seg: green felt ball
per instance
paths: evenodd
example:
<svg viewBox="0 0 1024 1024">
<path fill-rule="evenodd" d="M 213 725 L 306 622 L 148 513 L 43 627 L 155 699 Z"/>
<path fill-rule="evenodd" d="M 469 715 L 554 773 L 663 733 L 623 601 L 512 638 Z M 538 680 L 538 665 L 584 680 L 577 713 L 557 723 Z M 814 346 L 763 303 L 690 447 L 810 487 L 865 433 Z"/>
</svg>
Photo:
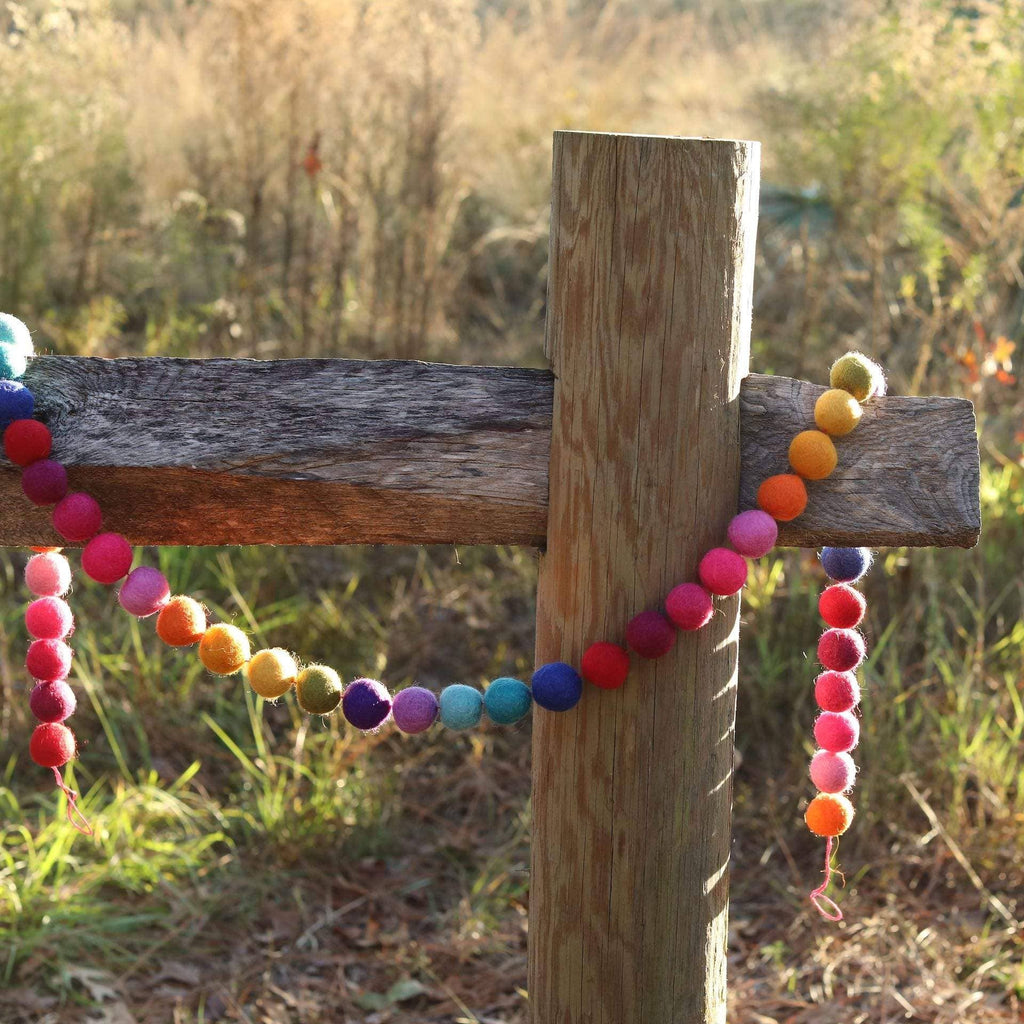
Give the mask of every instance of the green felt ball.
<svg viewBox="0 0 1024 1024">
<path fill-rule="evenodd" d="M 13 342 L 0 342 L 0 379 L 6 379 L 11 380 L 19 378 L 23 375 L 27 367 L 27 353 Z"/>
<path fill-rule="evenodd" d="M 440 696 L 440 720 L 445 727 L 455 730 L 464 730 L 476 726 L 482 717 L 483 699 L 479 690 L 464 684 L 452 684 L 442 690 Z"/>
<path fill-rule="evenodd" d="M 489 718 L 497 724 L 506 725 L 515 723 L 529 713 L 532 703 L 531 689 L 523 682 L 515 678 L 502 677 L 491 682 L 484 694 L 484 707 Z"/>
<path fill-rule="evenodd" d="M 833 365 L 830 371 L 830 384 L 832 388 L 846 391 L 859 401 L 865 401 L 873 395 L 884 392 L 884 377 L 879 366 L 861 353 L 851 352 L 840 357 Z"/>
<path fill-rule="evenodd" d="M 300 707 L 309 714 L 318 715 L 328 715 L 334 712 L 341 702 L 343 688 L 338 674 L 328 666 L 320 665 L 311 665 L 303 669 L 297 677 L 295 683 L 297 700 Z"/>
</svg>

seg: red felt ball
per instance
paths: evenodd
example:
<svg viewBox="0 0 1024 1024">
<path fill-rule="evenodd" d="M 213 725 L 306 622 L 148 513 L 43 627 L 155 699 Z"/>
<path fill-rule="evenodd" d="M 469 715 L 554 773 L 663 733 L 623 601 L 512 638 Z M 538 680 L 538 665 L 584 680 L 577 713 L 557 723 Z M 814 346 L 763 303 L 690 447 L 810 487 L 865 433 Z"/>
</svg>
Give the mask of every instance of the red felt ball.
<svg viewBox="0 0 1024 1024">
<path fill-rule="evenodd" d="M 840 672 L 855 670 L 864 659 L 866 651 L 864 639 L 857 631 L 845 629 L 829 629 L 821 637 L 818 644 L 818 659 L 824 668 Z"/>
<path fill-rule="evenodd" d="M 76 710 L 77 702 L 74 690 L 63 680 L 37 683 L 30 695 L 29 702 L 30 709 L 38 720 L 44 722 L 60 722 L 71 716 Z"/>
<path fill-rule="evenodd" d="M 713 615 L 713 603 L 710 594 L 700 585 L 693 583 L 684 583 L 677 586 L 667 595 L 665 603 L 667 617 L 680 629 L 686 631 L 698 630 L 709 622 Z"/>
<path fill-rule="evenodd" d="M 55 506 L 53 513 L 53 526 L 68 542 L 78 542 L 87 541 L 98 533 L 102 524 L 102 514 L 98 503 L 90 496 L 83 492 L 71 492 Z"/>
<path fill-rule="evenodd" d="M 9 460 L 17 465 L 25 467 L 40 459 L 46 459 L 52 448 L 52 434 L 42 422 L 30 419 L 20 419 L 12 422 L 4 432 L 3 440 L 5 452 Z"/>
<path fill-rule="evenodd" d="M 856 678 L 852 672 L 825 671 L 819 675 L 815 681 L 815 698 L 822 711 L 839 712 L 850 711 L 860 700 L 860 688 Z"/>
<path fill-rule="evenodd" d="M 70 729 L 61 723 L 41 723 L 35 729 L 30 739 L 29 748 L 30 755 L 35 763 L 46 768 L 57 768 L 63 766 L 76 754 L 76 743 L 74 735 Z"/>
<path fill-rule="evenodd" d="M 597 642 L 588 647 L 581 658 L 581 675 L 589 682 L 603 689 L 614 689 L 622 686 L 627 677 L 629 669 L 629 656 L 627 651 L 617 644 L 606 642 Z"/>
<path fill-rule="evenodd" d="M 629 647 L 642 657 L 650 659 L 661 657 L 671 649 L 675 639 L 675 631 L 671 623 L 660 613 L 653 611 L 647 611 L 637 614 L 626 626 L 626 640 Z"/>
<path fill-rule="evenodd" d="M 48 505 L 57 503 L 67 494 L 68 486 L 67 474 L 65 468 L 61 463 L 48 459 L 41 459 L 26 467 L 22 474 L 22 489 L 26 496 L 36 505 Z"/>
<path fill-rule="evenodd" d="M 42 597 L 31 602 L 26 608 L 25 617 L 26 627 L 32 638 L 46 640 L 59 640 L 68 635 L 73 629 L 74 621 L 70 606 L 63 600 L 57 597 Z"/>
<path fill-rule="evenodd" d="M 36 640 L 30 645 L 26 659 L 26 669 L 33 678 L 40 681 L 49 681 L 66 678 L 70 670 L 73 651 L 67 644 L 59 640 Z"/>
<path fill-rule="evenodd" d="M 866 603 L 864 596 L 857 590 L 847 584 L 835 584 L 825 589 L 820 596 L 818 605 L 821 616 L 830 627 L 845 629 L 852 629 L 859 625 L 865 615 Z"/>
<path fill-rule="evenodd" d="M 720 547 L 709 550 L 703 557 L 699 565 L 698 572 L 702 583 L 713 595 L 726 596 L 738 593 L 746 582 L 748 570 L 746 560 L 740 555 L 729 549 Z"/>
<path fill-rule="evenodd" d="M 131 545 L 122 535 L 115 533 L 102 533 L 92 538 L 86 545 L 82 553 L 82 567 L 88 576 L 99 583 L 111 584 L 127 575 L 131 567 L 133 556 Z"/>
</svg>

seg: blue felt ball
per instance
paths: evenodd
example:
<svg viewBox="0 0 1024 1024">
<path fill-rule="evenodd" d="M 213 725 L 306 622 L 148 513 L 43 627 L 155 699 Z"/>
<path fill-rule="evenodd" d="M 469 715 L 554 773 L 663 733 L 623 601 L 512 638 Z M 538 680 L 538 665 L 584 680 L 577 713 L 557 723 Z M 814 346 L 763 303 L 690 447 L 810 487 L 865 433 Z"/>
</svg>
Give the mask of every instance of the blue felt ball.
<svg viewBox="0 0 1024 1024">
<path fill-rule="evenodd" d="M 13 343 L 0 342 L 0 378 L 9 380 L 21 377 L 27 368 L 27 354 Z"/>
<path fill-rule="evenodd" d="M 455 730 L 463 730 L 471 728 L 479 724 L 482 715 L 483 697 L 479 690 L 466 684 L 453 684 L 446 687 L 441 691 L 439 703 L 440 707 L 439 717 L 442 724 L 448 728 Z"/>
<path fill-rule="evenodd" d="M 489 718 L 497 724 L 506 725 L 512 724 L 520 720 L 530 711 L 532 700 L 530 688 L 520 680 L 503 676 L 492 681 L 484 694 L 484 707 Z"/>
<path fill-rule="evenodd" d="M 13 380 L 0 380 L 0 431 L 16 419 L 32 419 L 34 410 L 34 400 L 31 391 L 23 385 Z"/>
<path fill-rule="evenodd" d="M 840 547 L 826 547 L 821 550 L 820 559 L 824 570 L 828 576 L 836 582 L 847 583 L 860 579 L 870 567 L 872 562 L 872 554 L 869 549 L 861 547 L 848 548 Z"/>
<path fill-rule="evenodd" d="M 581 677 L 572 666 L 562 662 L 554 662 L 542 666 L 535 671 L 532 677 L 532 693 L 534 701 L 543 708 L 552 711 L 567 711 L 575 706 L 581 698 L 583 687 L 583 682 Z"/>
<path fill-rule="evenodd" d="M 29 329 L 21 320 L 8 313 L 0 313 L 0 344 L 9 344 L 24 352 L 26 356 L 31 356 L 34 350 Z"/>
</svg>

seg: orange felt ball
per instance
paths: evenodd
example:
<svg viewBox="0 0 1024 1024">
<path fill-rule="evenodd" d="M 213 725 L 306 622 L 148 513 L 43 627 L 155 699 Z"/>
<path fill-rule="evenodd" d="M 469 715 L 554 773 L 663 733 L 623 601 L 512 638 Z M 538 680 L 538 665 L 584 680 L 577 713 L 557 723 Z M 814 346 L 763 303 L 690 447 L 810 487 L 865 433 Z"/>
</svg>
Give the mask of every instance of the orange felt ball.
<svg viewBox="0 0 1024 1024">
<path fill-rule="evenodd" d="M 792 467 L 804 479 L 819 480 L 828 477 L 836 467 L 838 459 L 835 447 L 829 436 L 820 430 L 809 430 L 801 432 L 794 437 L 789 448 L 789 460 Z"/>
<path fill-rule="evenodd" d="M 785 522 L 795 519 L 805 510 L 807 503 L 807 491 L 802 479 L 794 474 L 780 474 L 768 478 L 759 487 L 757 497 L 758 506 L 776 520 Z"/>
<path fill-rule="evenodd" d="M 184 595 L 179 595 L 171 598 L 159 613 L 156 625 L 157 634 L 168 646 L 179 647 L 189 646 L 200 641 L 207 627 L 206 615 L 202 606 L 192 598 Z"/>
<path fill-rule="evenodd" d="M 818 793 L 810 803 L 805 813 L 805 821 L 811 832 L 822 837 L 834 837 L 842 835 L 848 828 L 854 816 L 854 808 L 847 798 L 839 794 Z"/>
<path fill-rule="evenodd" d="M 200 642 L 199 653 L 200 659 L 207 669 L 217 675 L 231 675 L 241 670 L 250 659 L 250 645 L 248 637 L 238 628 L 228 624 L 216 624 L 206 629 Z"/>
</svg>

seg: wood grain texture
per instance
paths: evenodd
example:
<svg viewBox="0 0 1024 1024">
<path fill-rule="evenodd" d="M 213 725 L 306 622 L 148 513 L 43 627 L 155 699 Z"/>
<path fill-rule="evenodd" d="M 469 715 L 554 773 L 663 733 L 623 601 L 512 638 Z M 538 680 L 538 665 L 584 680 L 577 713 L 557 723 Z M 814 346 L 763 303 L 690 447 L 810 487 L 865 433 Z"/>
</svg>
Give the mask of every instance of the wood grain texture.
<svg viewBox="0 0 1024 1024">
<path fill-rule="evenodd" d="M 739 386 L 747 367 L 758 178 L 758 146 L 750 143 L 559 132 L 555 137 L 547 346 L 556 376 L 547 554 L 542 558 L 538 594 L 536 661 L 566 660 L 575 665 L 591 641 L 621 640 L 628 618 L 643 608 L 657 608 L 673 584 L 693 578 L 700 554 L 720 539 L 736 504 L 739 476 Z M 625 688 L 585 700 L 569 714 L 534 713 L 529 995 L 534 1024 L 725 1022 L 728 876 L 739 599 L 720 599 L 712 625 L 696 634 L 680 635 L 673 652 L 659 661 L 635 664 Z"/>
<path fill-rule="evenodd" d="M 826 481 L 808 482 L 808 509 L 801 517 L 780 527 L 780 544 L 792 546 L 974 546 L 980 534 L 980 460 L 973 404 L 965 399 L 886 397 L 865 402 L 863 420 L 849 436 L 835 440 L 840 466 Z M 765 476 L 790 471 L 787 455 L 789 442 L 798 431 L 814 428 L 813 406 L 825 387 L 784 377 L 756 375 L 747 376 L 741 391 L 742 465 L 740 507 L 755 508 L 757 488 Z"/>
<path fill-rule="evenodd" d="M 454 366 L 409 361 L 105 359 L 41 357 L 33 360 L 24 382 L 37 394 L 41 416 L 53 430 L 56 455 L 68 464 L 73 487 L 86 489 L 100 500 L 109 527 L 123 531 L 133 543 L 161 544 L 507 543 L 541 545 L 545 537 L 552 375 L 543 370 Z M 18 473 L 8 465 L 0 475 L 0 544 L 44 544 L 54 540 L 47 510 L 32 508 L 21 493 Z"/>
<path fill-rule="evenodd" d="M 73 485 L 94 492 L 108 512 L 108 523 L 140 544 L 458 542 L 543 544 L 546 529 L 553 376 L 540 370 L 341 360 L 118 360 L 42 357 L 33 361 L 26 379 L 55 435 L 56 453 L 70 465 Z M 811 484 L 808 512 L 781 530 L 780 543 L 813 547 L 828 543 L 879 546 L 973 545 L 980 530 L 978 449 L 972 405 L 960 399 L 890 397 L 869 402 L 862 426 L 839 443 L 840 467 L 828 480 Z M 741 507 L 752 507 L 760 479 L 786 469 L 786 451 L 792 434 L 813 424 L 813 403 L 822 387 L 781 377 L 752 375 L 743 380 L 741 395 L 742 450 Z M 0 467 L 0 544 L 19 545 L 54 541 L 46 511 L 31 507 L 21 493 L 17 470 Z"/>
</svg>

